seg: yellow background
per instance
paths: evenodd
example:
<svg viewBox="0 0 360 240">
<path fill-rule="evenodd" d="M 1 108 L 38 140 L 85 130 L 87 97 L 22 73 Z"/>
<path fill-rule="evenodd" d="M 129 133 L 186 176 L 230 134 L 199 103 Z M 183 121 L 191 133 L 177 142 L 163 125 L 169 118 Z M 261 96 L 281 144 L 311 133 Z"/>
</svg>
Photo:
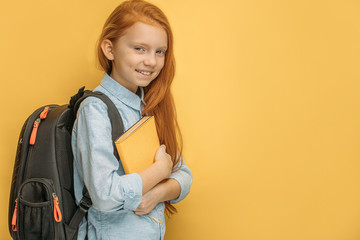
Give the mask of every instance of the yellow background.
<svg viewBox="0 0 360 240">
<path fill-rule="evenodd" d="M 184 157 L 195 175 L 191 195 L 178 205 L 179 214 L 168 220 L 166 239 L 195 239 L 288 240 L 360 240 L 360 113 L 360 2 L 356 0 L 300 0 L 296 1 L 278 0 L 226 0 L 222 1 L 206 0 L 153 0 L 167 15 L 174 30 L 177 68 L 173 90 L 185 142 Z M 8 239 L 7 218 L 9 190 L 18 135 L 25 119 L 36 108 L 49 103 L 66 103 L 71 95 L 83 84 L 91 89 L 98 85 L 102 75 L 95 65 L 94 46 L 106 18 L 121 1 L 79 0 L 20 0 L 0 2 L 0 74 L 1 78 L 0 199 L 0 239 Z"/>
</svg>

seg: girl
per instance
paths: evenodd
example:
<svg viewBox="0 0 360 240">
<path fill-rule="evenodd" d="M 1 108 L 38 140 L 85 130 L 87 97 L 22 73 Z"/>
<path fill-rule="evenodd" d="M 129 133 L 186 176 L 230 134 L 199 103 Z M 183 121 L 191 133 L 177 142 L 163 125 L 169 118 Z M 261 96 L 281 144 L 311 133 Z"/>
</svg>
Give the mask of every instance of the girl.
<svg viewBox="0 0 360 240">
<path fill-rule="evenodd" d="M 177 210 L 170 204 L 179 202 L 186 197 L 189 192 L 192 181 L 192 174 L 181 157 L 181 136 L 177 123 L 174 103 L 170 89 L 175 70 L 175 62 L 173 52 L 173 38 L 171 29 L 166 17 L 160 9 L 149 3 L 141 0 L 125 1 L 115 9 L 106 21 L 97 46 L 99 62 L 105 73 L 99 86 L 94 89 L 106 94 L 116 105 L 121 115 L 126 130 L 139 120 L 145 115 L 151 115 L 155 116 L 160 143 L 162 144 L 156 153 L 153 165 L 141 172 L 125 175 L 122 166 L 113 154 L 113 144 L 111 138 L 111 127 L 106 105 L 100 100 L 90 96 L 82 102 L 78 112 L 72 135 L 72 147 L 74 155 L 74 172 L 75 194 L 78 203 L 82 197 L 82 191 L 85 184 L 91 197 L 93 204 L 88 213 L 87 221 L 85 217 L 79 227 L 78 239 L 84 239 L 86 235 L 90 239 L 164 239 L 165 229 L 165 221 L 164 212 L 171 214 Z"/>
</svg>

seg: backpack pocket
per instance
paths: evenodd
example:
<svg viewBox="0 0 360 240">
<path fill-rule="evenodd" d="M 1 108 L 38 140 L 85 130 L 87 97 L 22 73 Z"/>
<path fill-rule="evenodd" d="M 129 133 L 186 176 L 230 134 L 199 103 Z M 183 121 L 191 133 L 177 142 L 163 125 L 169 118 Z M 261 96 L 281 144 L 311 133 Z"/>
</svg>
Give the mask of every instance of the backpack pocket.
<svg viewBox="0 0 360 240">
<path fill-rule="evenodd" d="M 58 205 L 58 201 L 52 181 L 50 179 L 38 178 L 27 179 L 20 187 L 17 202 L 16 213 L 15 227 L 14 231 L 17 231 L 20 239 L 55 239 L 55 223 L 61 221 L 61 213 Z"/>
</svg>

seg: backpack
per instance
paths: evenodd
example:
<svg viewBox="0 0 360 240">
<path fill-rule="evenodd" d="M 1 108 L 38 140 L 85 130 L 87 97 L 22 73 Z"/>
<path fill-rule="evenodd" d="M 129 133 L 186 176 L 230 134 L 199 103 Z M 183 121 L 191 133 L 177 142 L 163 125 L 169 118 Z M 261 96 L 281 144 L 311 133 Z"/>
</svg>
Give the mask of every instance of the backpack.
<svg viewBox="0 0 360 240">
<path fill-rule="evenodd" d="M 121 117 L 116 107 L 108 97 L 102 93 L 85 90 L 83 86 L 71 99 L 68 105 L 48 105 L 35 110 L 26 120 L 20 133 L 14 166 L 9 203 L 9 214 L 8 218 L 10 235 L 13 239 L 20 240 L 24 239 L 69 240 L 77 239 L 77 228 L 91 206 L 91 200 L 85 186 L 83 190 L 84 196 L 77 207 L 75 200 L 73 178 L 73 155 L 71 145 L 71 134 L 77 111 L 82 101 L 89 96 L 100 98 L 107 106 L 112 128 L 112 138 L 114 143 L 123 131 L 123 125 Z M 119 158 L 114 144 L 114 155 Z"/>
</svg>

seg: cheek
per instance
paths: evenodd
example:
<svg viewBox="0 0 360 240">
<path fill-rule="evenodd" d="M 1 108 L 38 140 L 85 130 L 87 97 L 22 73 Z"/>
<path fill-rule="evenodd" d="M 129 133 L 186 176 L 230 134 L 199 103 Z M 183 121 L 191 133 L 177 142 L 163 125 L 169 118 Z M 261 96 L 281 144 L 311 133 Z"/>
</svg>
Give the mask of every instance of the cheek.
<svg viewBox="0 0 360 240">
<path fill-rule="evenodd" d="M 134 54 L 129 53 L 125 55 L 123 55 L 127 57 L 124 57 L 124 61 L 127 66 L 128 67 L 132 68 L 136 68 L 136 67 L 141 60 L 140 61 L 139 56 Z"/>
<path fill-rule="evenodd" d="M 164 66 L 165 64 L 165 58 L 164 58 L 162 59 L 161 59 L 159 63 L 160 63 L 159 66 L 160 71 Z"/>
</svg>

